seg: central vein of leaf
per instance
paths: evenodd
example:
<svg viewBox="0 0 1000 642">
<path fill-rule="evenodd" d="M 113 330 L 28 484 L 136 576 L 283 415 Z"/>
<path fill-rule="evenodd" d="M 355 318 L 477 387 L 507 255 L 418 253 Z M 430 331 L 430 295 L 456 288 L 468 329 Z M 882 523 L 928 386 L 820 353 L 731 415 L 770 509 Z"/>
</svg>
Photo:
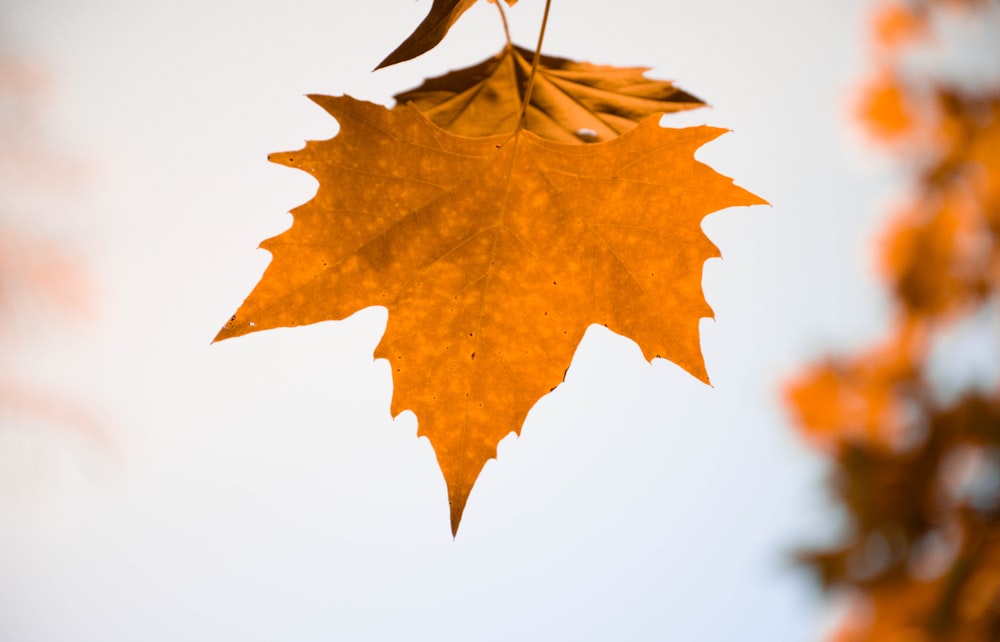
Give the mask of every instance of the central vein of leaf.
<svg viewBox="0 0 1000 642">
<path fill-rule="evenodd" d="M 508 144 L 512 146 L 504 173 L 504 185 L 500 202 L 496 212 L 496 218 L 492 228 L 492 235 L 484 283 L 480 299 L 480 309 L 477 315 L 477 327 L 475 341 L 475 345 L 478 349 L 483 321 L 487 307 L 487 293 L 490 289 L 491 281 L 495 274 L 494 270 L 500 236 L 506 226 L 506 214 L 510 201 L 510 196 L 513 185 L 513 176 L 519 149 L 519 144 L 522 138 L 521 134 L 514 134 Z"/>
</svg>

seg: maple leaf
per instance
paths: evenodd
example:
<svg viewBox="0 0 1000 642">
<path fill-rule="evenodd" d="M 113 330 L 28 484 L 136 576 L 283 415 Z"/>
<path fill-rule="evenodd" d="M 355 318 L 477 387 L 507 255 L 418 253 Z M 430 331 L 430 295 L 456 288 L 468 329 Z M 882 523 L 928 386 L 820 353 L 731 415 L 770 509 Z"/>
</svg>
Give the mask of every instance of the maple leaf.
<svg viewBox="0 0 1000 642">
<path fill-rule="evenodd" d="M 543 137 L 567 143 L 585 143 L 609 140 L 635 127 L 638 122 L 654 113 L 673 112 L 703 107 L 704 102 L 674 86 L 673 82 L 646 78 L 647 67 L 618 67 L 574 61 L 553 56 L 541 55 L 526 116 L 526 128 Z M 498 54 L 476 65 L 427 80 L 419 87 L 397 94 L 395 98 L 401 107 L 411 102 L 440 127 L 459 135 L 480 136 L 513 132 L 517 125 L 531 74 L 533 51 L 508 45 Z"/>
<path fill-rule="evenodd" d="M 425 53 L 440 43 L 451 27 L 465 11 L 469 9 L 478 0 L 434 0 L 430 12 L 407 39 L 392 52 L 377 66 L 376 70 L 412 59 Z M 513 6 L 517 0 L 506 0 L 508 5 Z"/>
<path fill-rule="evenodd" d="M 292 228 L 260 245 L 274 256 L 262 279 L 215 340 L 267 329 L 342 319 L 367 306 L 385 306 L 389 311 L 386 332 L 374 354 L 389 361 L 394 383 L 392 415 L 411 409 L 418 417 L 418 435 L 429 438 L 447 483 L 454 534 L 474 482 L 506 434 L 518 432 L 532 405 L 561 382 L 587 326 L 600 323 L 638 343 L 647 359 L 664 356 L 707 383 L 698 332 L 699 319 L 713 314 L 701 292 L 702 264 L 719 252 L 701 231 L 700 222 L 708 214 L 729 206 L 765 203 L 692 157 L 696 149 L 725 132 L 716 128 L 664 129 L 655 115 L 611 142 L 587 146 L 553 143 L 528 132 L 481 138 L 460 137 L 438 128 L 414 107 L 392 110 L 351 97 L 309 96 L 341 123 L 338 135 L 327 141 L 310 141 L 302 150 L 271 155 L 272 161 L 308 172 L 320 182 L 315 198 L 294 210 Z"/>
</svg>

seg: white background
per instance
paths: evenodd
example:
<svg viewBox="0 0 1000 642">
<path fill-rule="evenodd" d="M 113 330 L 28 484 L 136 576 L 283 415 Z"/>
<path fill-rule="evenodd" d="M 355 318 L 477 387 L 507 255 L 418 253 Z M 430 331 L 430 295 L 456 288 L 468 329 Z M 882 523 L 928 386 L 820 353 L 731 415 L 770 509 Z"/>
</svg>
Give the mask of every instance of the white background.
<svg viewBox="0 0 1000 642">
<path fill-rule="evenodd" d="M 412 62 L 372 74 L 370 70 L 423 19 L 429 0 L 220 1 L 6 0 L 0 4 L 3 49 L 45 69 L 49 77 L 42 144 L 86 166 L 81 185 L 54 171 L 43 179 L 61 205 L 7 217 L 68 247 L 93 285 L 93 318 L 40 322 L 2 339 L 5 370 L 86 403 L 109 438 L 105 443 L 27 418 L 1 414 L 0 565 L 0 640 L 14 642 L 435 640 L 619 640 L 792 641 L 818 639 L 831 616 L 809 575 L 790 562 L 795 548 L 832 538 L 837 524 L 823 489 L 824 465 L 797 437 L 781 404 L 781 384 L 817 355 L 864 344 L 880 334 L 888 304 L 872 274 L 871 245 L 893 183 L 849 122 L 855 88 L 868 69 L 863 3 L 712 0 L 697 2 L 554 2 L 545 51 L 605 64 L 645 65 L 715 106 L 663 121 L 669 127 L 705 122 L 735 130 L 701 150 L 697 157 L 771 202 L 771 207 L 737 208 L 709 216 L 703 227 L 725 256 L 706 265 L 704 287 L 717 319 L 702 322 L 703 348 L 714 387 L 704 386 L 667 361 L 644 362 L 636 345 L 601 328 L 588 331 L 563 384 L 534 407 L 519 438 L 508 437 L 480 477 L 453 542 L 443 479 L 411 413 L 389 417 L 390 369 L 371 357 L 387 318 L 383 309 L 367 309 L 344 321 L 266 332 L 210 346 L 213 335 L 250 291 L 270 258 L 255 246 L 290 225 L 288 210 L 310 198 L 316 185 L 307 175 L 268 163 L 265 155 L 333 135 L 337 124 L 303 95 L 344 93 L 387 104 L 392 94 L 495 53 L 503 42 L 495 8 L 482 2 L 466 14 L 439 48 Z M 523 0 L 509 13 L 517 43 L 533 45 L 543 2 Z"/>
</svg>

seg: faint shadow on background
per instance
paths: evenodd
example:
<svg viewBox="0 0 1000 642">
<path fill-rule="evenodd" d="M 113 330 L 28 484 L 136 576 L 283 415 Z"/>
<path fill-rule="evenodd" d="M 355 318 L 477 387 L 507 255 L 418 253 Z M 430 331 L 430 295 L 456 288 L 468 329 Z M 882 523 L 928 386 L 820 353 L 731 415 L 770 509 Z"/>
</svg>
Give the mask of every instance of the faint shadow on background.
<svg viewBox="0 0 1000 642">
<path fill-rule="evenodd" d="M 73 398 L 62 390 L 58 372 L 45 373 L 30 367 L 32 357 L 57 348 L 49 344 L 56 334 L 95 322 L 94 287 L 76 251 L 67 240 L 57 239 L 61 221 L 84 190 L 84 165 L 63 155 L 56 147 L 55 135 L 45 126 L 44 107 L 48 80 L 41 68 L 0 51 L 0 495 L 30 493 L 45 483 L 61 459 L 78 459 L 91 452 L 114 455 L 114 443 L 100 412 L 87 400 Z"/>
</svg>

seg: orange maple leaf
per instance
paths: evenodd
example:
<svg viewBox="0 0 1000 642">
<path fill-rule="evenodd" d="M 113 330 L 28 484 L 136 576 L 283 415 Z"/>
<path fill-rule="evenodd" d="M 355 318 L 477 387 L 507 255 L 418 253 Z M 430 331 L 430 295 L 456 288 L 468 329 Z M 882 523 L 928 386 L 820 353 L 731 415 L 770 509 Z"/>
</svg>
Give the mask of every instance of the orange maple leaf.
<svg viewBox="0 0 1000 642">
<path fill-rule="evenodd" d="M 554 143 L 522 130 L 506 135 L 478 138 L 459 137 L 435 126 L 415 108 L 392 110 L 348 97 L 310 96 L 340 122 L 340 132 L 330 140 L 308 142 L 303 150 L 271 155 L 272 161 L 309 172 L 320 182 L 316 197 L 293 211 L 293 227 L 261 245 L 274 255 L 262 279 L 215 340 L 267 329 L 342 319 L 367 306 L 388 307 L 387 330 L 374 355 L 389 360 L 394 380 L 392 415 L 410 409 L 418 416 L 418 434 L 430 439 L 447 483 L 454 534 L 475 479 L 507 433 L 518 432 L 531 406 L 561 382 L 587 326 L 600 323 L 638 343 L 647 359 L 665 356 L 704 382 L 708 380 L 700 348 L 699 319 L 713 314 L 701 292 L 702 264 L 719 253 L 699 227 L 704 216 L 726 207 L 765 203 L 692 157 L 697 148 L 725 132 L 716 128 L 664 129 L 653 115 L 631 131 L 607 143 L 583 146 Z"/>
<path fill-rule="evenodd" d="M 704 102 L 674 86 L 672 82 L 646 78 L 647 67 L 613 67 L 541 55 L 526 114 L 526 128 L 543 137 L 566 143 L 585 143 L 609 140 L 635 127 L 638 122 L 655 113 L 674 112 L 703 107 Z M 439 126 L 459 135 L 480 136 L 512 132 L 516 129 L 531 74 L 534 52 L 509 45 L 496 55 L 478 64 L 426 80 L 420 87 L 395 95 L 400 107 L 411 102 Z"/>
</svg>

